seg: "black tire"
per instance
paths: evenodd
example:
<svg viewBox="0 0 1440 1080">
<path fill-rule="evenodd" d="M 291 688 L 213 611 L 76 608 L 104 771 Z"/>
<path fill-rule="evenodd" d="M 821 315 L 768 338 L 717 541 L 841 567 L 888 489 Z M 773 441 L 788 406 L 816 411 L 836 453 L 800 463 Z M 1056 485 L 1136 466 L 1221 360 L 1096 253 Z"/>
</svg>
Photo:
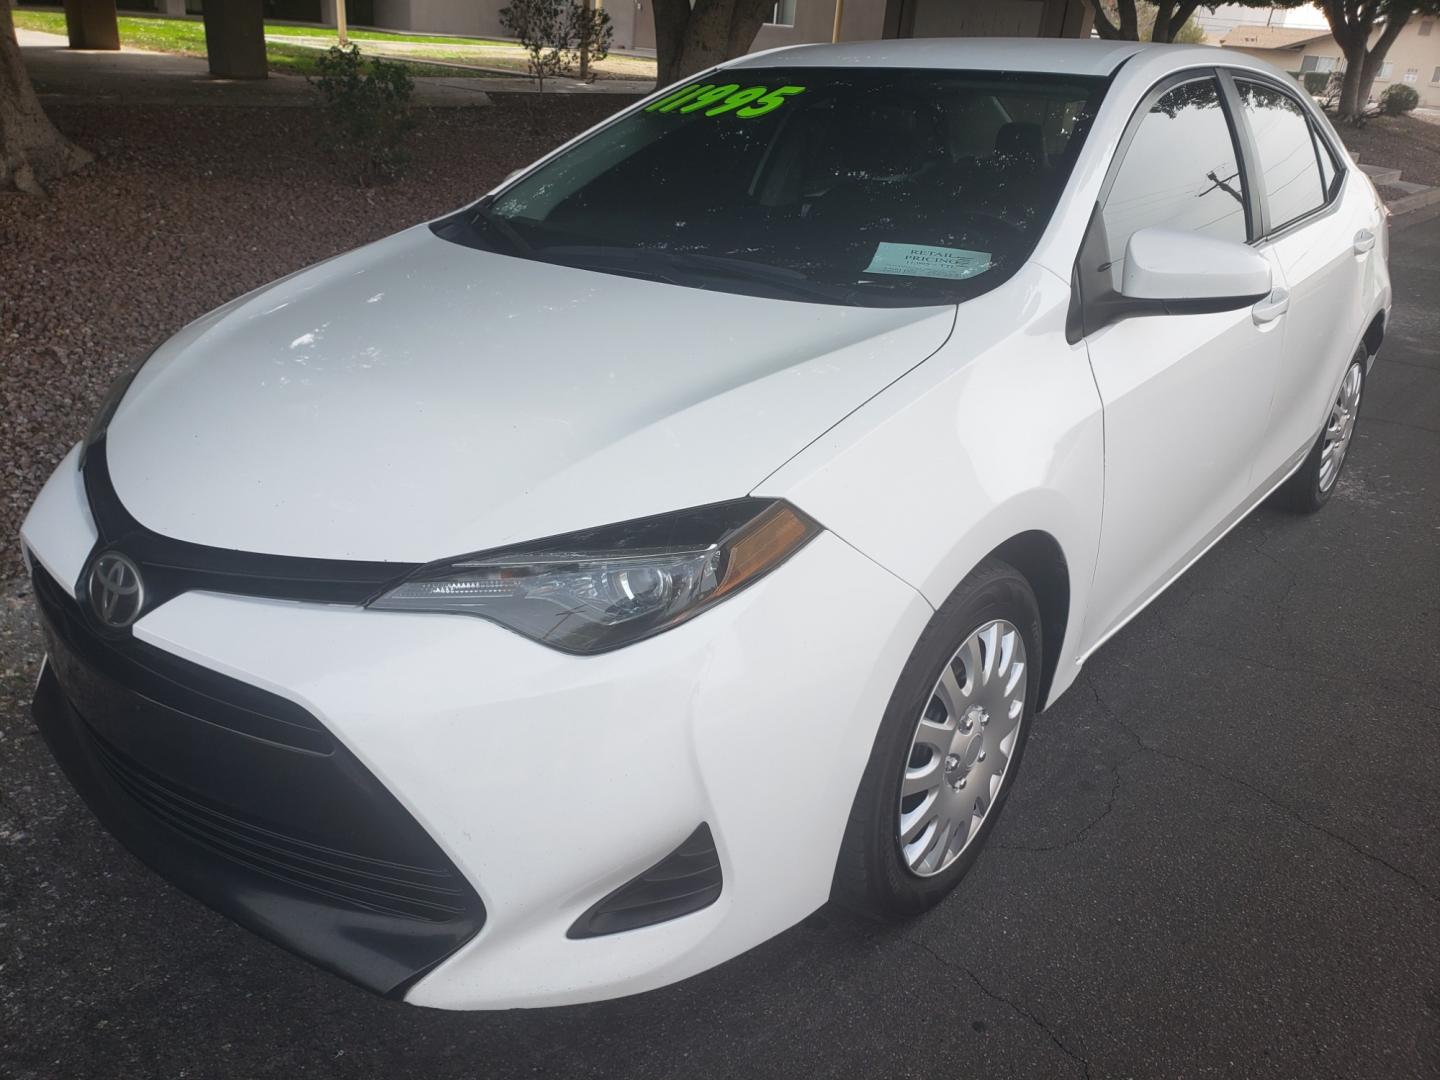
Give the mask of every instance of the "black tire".
<svg viewBox="0 0 1440 1080">
<path fill-rule="evenodd" d="M 1348 452 L 1342 457 L 1340 465 L 1328 487 L 1322 487 L 1322 456 L 1327 437 L 1327 430 L 1323 429 L 1301 466 L 1276 492 L 1272 501 L 1278 507 L 1299 514 L 1314 513 L 1327 503 L 1336 489 L 1348 458 Z M 1368 362 L 1368 355 L 1362 346 L 1356 353 L 1347 369 L 1358 366 L 1360 384 L 1356 412 L 1362 402 Z M 1329 412 L 1327 412 L 1326 429 L 1329 424 Z"/>
<path fill-rule="evenodd" d="M 1042 662 L 1042 633 L 1038 605 L 1030 584 L 1017 570 L 1002 562 L 989 558 L 967 577 L 935 614 L 915 646 L 889 702 L 852 807 L 836 869 L 832 895 L 842 905 L 869 917 L 891 919 L 916 914 L 935 905 L 956 886 L 975 860 L 999 816 L 1017 774 L 1036 705 Z M 897 824 L 901 781 L 918 724 L 944 667 L 970 635 L 995 618 L 1009 621 L 1023 634 L 1027 666 L 1024 710 L 1009 763 L 991 807 L 973 838 L 952 864 L 933 876 L 922 877 L 911 870 L 902 853 Z"/>
</svg>

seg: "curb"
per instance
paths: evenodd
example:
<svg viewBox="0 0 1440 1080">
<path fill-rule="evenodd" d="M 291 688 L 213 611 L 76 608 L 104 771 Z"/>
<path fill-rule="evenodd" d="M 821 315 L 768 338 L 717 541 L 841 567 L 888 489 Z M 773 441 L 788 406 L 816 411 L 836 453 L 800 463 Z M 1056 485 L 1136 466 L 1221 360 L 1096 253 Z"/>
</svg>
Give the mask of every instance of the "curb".
<svg viewBox="0 0 1440 1080">
<path fill-rule="evenodd" d="M 1392 219 L 1430 207 L 1440 203 L 1440 188 L 1430 188 L 1430 189 L 1401 197 L 1387 204 Z"/>
</svg>

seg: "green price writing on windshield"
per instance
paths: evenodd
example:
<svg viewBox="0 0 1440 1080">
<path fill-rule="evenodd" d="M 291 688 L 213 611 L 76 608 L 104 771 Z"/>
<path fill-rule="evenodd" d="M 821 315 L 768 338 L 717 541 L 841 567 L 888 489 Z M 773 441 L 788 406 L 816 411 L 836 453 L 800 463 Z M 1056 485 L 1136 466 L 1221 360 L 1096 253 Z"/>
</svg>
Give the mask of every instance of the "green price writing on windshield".
<svg viewBox="0 0 1440 1080">
<path fill-rule="evenodd" d="M 742 87 L 738 84 L 691 84 L 647 106 L 646 111 L 666 113 L 671 112 L 688 113 L 702 111 L 705 116 L 716 116 L 729 113 L 745 119 L 764 115 L 778 108 L 789 98 L 804 92 L 806 88 L 802 86 L 786 85 L 771 90 L 764 86 Z"/>
</svg>

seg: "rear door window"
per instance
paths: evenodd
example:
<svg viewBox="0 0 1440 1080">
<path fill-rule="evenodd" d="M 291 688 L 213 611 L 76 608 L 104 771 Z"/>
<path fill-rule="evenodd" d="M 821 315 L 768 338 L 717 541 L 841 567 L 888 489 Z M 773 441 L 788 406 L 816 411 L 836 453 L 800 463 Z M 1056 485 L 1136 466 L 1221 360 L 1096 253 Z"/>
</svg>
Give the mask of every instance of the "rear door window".
<svg viewBox="0 0 1440 1080">
<path fill-rule="evenodd" d="M 1268 231 L 1280 229 L 1325 205 L 1328 187 L 1321 165 L 1321 152 L 1308 119 L 1299 103 L 1278 88 L 1241 80 L 1237 84 L 1243 114 L 1250 129 L 1257 154 L 1261 193 L 1266 205 Z"/>
</svg>

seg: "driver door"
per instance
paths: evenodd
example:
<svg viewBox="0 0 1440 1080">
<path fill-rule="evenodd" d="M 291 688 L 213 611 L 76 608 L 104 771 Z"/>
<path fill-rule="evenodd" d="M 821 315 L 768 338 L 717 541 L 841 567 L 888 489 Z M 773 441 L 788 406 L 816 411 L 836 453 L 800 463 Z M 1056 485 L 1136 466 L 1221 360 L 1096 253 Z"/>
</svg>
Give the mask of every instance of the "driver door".
<svg viewBox="0 0 1440 1080">
<path fill-rule="evenodd" d="M 1157 314 L 1120 318 L 1086 336 L 1089 359 L 1104 409 L 1105 475 L 1102 531 L 1085 629 L 1085 649 L 1094 648 L 1171 580 L 1237 518 L 1260 479 L 1252 476 L 1252 466 L 1265 429 L 1287 300 L 1277 272 L 1272 296 L 1251 308 L 1204 314 Z M 1100 221 L 1114 289 L 1118 291 L 1127 241 L 1141 227 L 1164 226 L 1244 243 L 1250 238 L 1248 194 L 1220 85 L 1213 75 L 1186 74 L 1154 91 L 1122 141 L 1119 164 L 1101 197 Z"/>
</svg>

